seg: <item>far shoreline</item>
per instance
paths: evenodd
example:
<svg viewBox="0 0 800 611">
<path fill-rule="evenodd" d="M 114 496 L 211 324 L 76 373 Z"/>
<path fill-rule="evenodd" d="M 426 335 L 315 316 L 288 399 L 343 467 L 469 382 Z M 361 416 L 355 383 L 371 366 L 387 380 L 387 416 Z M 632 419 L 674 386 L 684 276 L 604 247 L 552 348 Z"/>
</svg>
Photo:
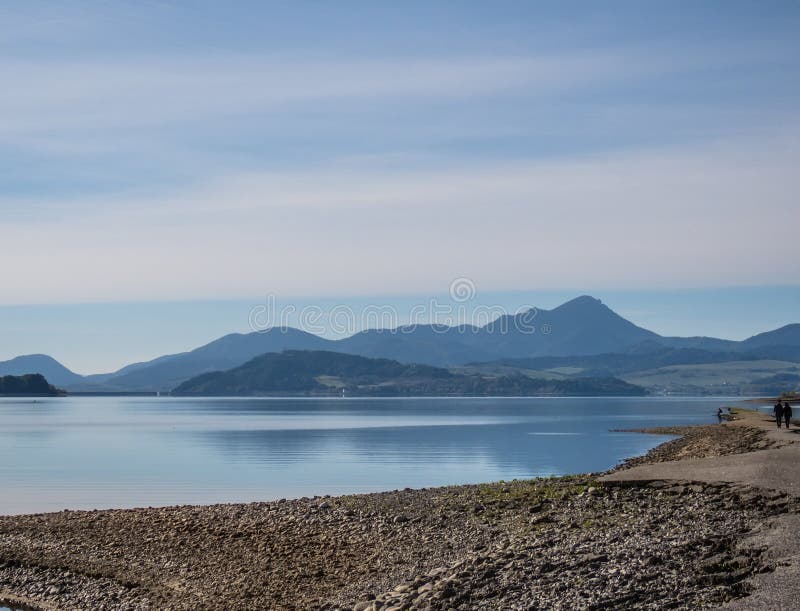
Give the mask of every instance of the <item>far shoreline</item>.
<svg viewBox="0 0 800 611">
<path fill-rule="evenodd" d="M 100 397 L 148 397 L 166 399 L 172 398 L 179 399 L 289 399 L 362 400 L 451 399 L 534 399 L 538 398 L 557 399 L 596 399 L 600 400 L 617 399 L 631 400 L 652 399 L 668 400 L 672 399 L 685 400 L 690 399 L 713 401 L 735 401 L 766 404 L 776 399 L 765 399 L 751 396 L 725 395 L 674 394 L 618 395 L 600 395 L 596 394 L 586 395 L 547 394 L 525 395 L 371 395 L 359 394 L 342 396 L 335 394 L 291 394 L 287 393 L 247 395 L 202 395 L 176 394 L 166 391 L 103 392 L 87 392 L 79 391 L 56 395 L 8 395 L 0 394 L 0 398 L 19 398 L 32 397 L 58 398 L 81 397 L 85 398 Z M 800 398 L 787 400 L 800 402 Z"/>
</svg>

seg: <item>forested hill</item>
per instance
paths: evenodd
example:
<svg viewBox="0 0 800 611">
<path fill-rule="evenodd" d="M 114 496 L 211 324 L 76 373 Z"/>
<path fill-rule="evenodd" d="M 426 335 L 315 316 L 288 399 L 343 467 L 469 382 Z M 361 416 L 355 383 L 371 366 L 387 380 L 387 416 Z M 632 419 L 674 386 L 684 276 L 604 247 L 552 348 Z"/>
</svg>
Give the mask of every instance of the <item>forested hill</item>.
<svg viewBox="0 0 800 611">
<path fill-rule="evenodd" d="M 27 374 L 19 376 L 0 376 L 0 395 L 11 395 L 15 396 L 24 395 L 36 395 L 57 396 L 64 393 L 48 383 L 45 377 L 40 374 Z"/>
<path fill-rule="evenodd" d="M 405 364 L 387 359 L 376 359 L 326 351 L 287 351 L 280 353 L 267 353 L 231 370 L 202 374 L 181 384 L 172 392 L 182 395 L 240 395 L 297 394 L 323 395 L 328 394 L 366 395 L 467 396 L 600 395 L 642 395 L 646 392 L 641 388 L 614 378 L 584 378 L 565 380 L 534 379 L 520 374 L 504 376 L 455 373 L 443 368 L 416 364 Z"/>
</svg>

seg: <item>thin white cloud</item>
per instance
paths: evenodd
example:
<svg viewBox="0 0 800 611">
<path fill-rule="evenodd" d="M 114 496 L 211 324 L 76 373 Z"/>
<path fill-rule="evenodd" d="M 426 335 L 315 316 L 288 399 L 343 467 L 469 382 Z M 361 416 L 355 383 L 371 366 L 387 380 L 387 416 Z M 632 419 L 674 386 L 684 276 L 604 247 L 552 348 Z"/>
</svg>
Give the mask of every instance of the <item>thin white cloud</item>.
<svg viewBox="0 0 800 611">
<path fill-rule="evenodd" d="M 530 55 L 453 57 L 300 59 L 289 54 L 186 53 L 144 54 L 138 44 L 133 54 L 40 55 L 6 54 L 0 61 L 0 154 L 18 166 L 5 171 L 13 188 L 0 195 L 0 260 L 11 273 L 0 286 L 0 303 L 228 297 L 257 295 L 442 291 L 454 273 L 473 276 L 485 289 L 617 286 L 699 286 L 797 282 L 796 204 L 798 151 L 795 128 L 783 137 L 752 137 L 753 129 L 785 124 L 787 112 L 767 122 L 761 102 L 721 109 L 695 88 L 704 70 L 740 87 L 739 75 L 781 56 L 781 49 L 749 45 L 666 48 L 649 45 Z M 287 143 L 304 120 L 328 127 L 342 118 L 343 129 L 326 140 L 308 135 L 302 144 L 314 153 L 319 142 L 331 148 L 297 170 L 303 150 L 292 163 L 282 163 L 280 145 L 237 156 L 237 145 L 258 147 L 235 137 L 219 146 L 213 141 L 229 125 L 244 131 L 252 122 Z M 602 131 L 606 141 L 590 150 L 609 150 L 615 129 L 635 132 L 659 147 L 581 157 L 576 115 Z M 708 122 L 731 117 L 733 140 L 700 146 L 688 138 L 669 141 L 669 126 L 685 123 L 706 135 Z M 553 138 L 559 158 L 529 159 L 527 145 L 539 135 Z M 510 159 L 493 158 L 457 144 L 476 133 L 475 142 L 497 145 Z M 676 74 L 689 96 L 659 99 L 662 85 Z M 508 152 L 502 142 L 521 133 L 526 146 Z M 31 32 L 46 32 L 59 22 L 30 22 Z M 412 105 L 418 110 L 392 126 L 392 117 Z M 403 129 L 420 136 L 404 149 Z M 492 116 L 484 121 L 476 99 L 484 101 Z M 358 113 L 377 109 L 364 128 Z M 375 125 L 375 146 L 361 146 Z M 456 152 L 436 154 L 442 142 Z M 570 102 L 581 111 L 563 112 Z"/>
<path fill-rule="evenodd" d="M 283 174 L 235 176 L 215 180 L 176 196 L 126 201 L 73 218 L 3 223 L 0 256 L 8 269 L 25 271 L 7 276 L 0 290 L 0 303 L 137 299 L 223 298 L 265 294 L 361 294 L 441 291 L 455 271 L 472 276 L 483 288 L 670 287 L 797 283 L 800 246 L 795 238 L 800 216 L 794 197 L 800 187 L 796 130 L 784 135 L 727 142 L 701 148 L 542 162 L 489 163 L 361 173 L 351 168 L 315 168 Z"/>
<path fill-rule="evenodd" d="M 0 60 L 0 83 L 4 89 L 0 101 L 0 134 L 47 133 L 53 130 L 65 130 L 130 127 L 192 121 L 295 107 L 299 104 L 330 103 L 345 100 L 393 99 L 396 103 L 424 103 L 434 99 L 450 99 L 480 95 L 496 95 L 514 91 L 550 99 L 569 91 L 639 79 L 655 79 L 671 73 L 691 73 L 754 61 L 752 50 L 715 50 L 688 48 L 662 53 L 652 46 L 645 48 L 627 46 L 565 53 L 544 53 L 533 56 L 499 56 L 301 60 L 279 55 L 250 55 L 217 53 L 213 56 L 141 55 L 104 59 L 4 58 Z M 764 59 L 762 51 L 754 54 Z"/>
<path fill-rule="evenodd" d="M 9 132 L 104 125 L 134 125 L 267 110 L 272 107 L 313 101 L 392 96 L 457 96 L 497 91 L 505 88 L 536 87 L 549 91 L 575 85 L 614 69 L 608 60 L 589 56 L 544 58 L 484 58 L 444 60 L 369 60 L 288 62 L 280 58 L 246 57 L 187 59 L 146 57 L 111 61 L 0 61 L 0 80 L 4 85 L 4 94 L 0 100 L 0 130 Z"/>
</svg>

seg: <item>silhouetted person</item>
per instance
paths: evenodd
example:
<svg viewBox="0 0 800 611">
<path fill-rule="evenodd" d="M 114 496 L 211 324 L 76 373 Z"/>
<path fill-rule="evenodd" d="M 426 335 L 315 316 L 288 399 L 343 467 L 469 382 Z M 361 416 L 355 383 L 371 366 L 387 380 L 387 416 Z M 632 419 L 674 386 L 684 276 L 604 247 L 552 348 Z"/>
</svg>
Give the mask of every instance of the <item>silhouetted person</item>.
<svg viewBox="0 0 800 611">
<path fill-rule="evenodd" d="M 723 411 L 721 407 L 717 409 L 719 410 L 718 411 L 717 414 L 718 420 L 721 424 L 723 417 Z"/>
<path fill-rule="evenodd" d="M 788 402 L 784 402 L 783 407 L 783 416 L 785 421 L 785 425 L 788 430 L 790 427 L 790 423 L 792 416 L 792 408 Z"/>
<path fill-rule="evenodd" d="M 781 425 L 783 413 L 783 408 L 782 404 L 780 400 L 778 400 L 774 407 L 774 414 L 776 419 L 777 427 L 781 429 Z"/>
</svg>

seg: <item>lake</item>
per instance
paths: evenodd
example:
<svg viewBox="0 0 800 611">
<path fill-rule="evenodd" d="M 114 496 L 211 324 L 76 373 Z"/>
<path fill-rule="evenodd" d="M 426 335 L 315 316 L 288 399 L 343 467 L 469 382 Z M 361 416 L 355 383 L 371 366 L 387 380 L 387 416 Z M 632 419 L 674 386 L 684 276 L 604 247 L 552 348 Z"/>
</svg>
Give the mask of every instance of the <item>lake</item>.
<svg viewBox="0 0 800 611">
<path fill-rule="evenodd" d="M 737 400 L 682 398 L 428 398 L 404 399 L 70 397 L 62 398 L 1 398 L 0 406 L 0 514 L 83 509 L 249 501 L 442 485 L 606 470 L 624 458 L 643 453 L 668 438 L 609 431 L 613 429 L 717 422 L 715 412 L 720 405 L 734 405 Z"/>
</svg>

